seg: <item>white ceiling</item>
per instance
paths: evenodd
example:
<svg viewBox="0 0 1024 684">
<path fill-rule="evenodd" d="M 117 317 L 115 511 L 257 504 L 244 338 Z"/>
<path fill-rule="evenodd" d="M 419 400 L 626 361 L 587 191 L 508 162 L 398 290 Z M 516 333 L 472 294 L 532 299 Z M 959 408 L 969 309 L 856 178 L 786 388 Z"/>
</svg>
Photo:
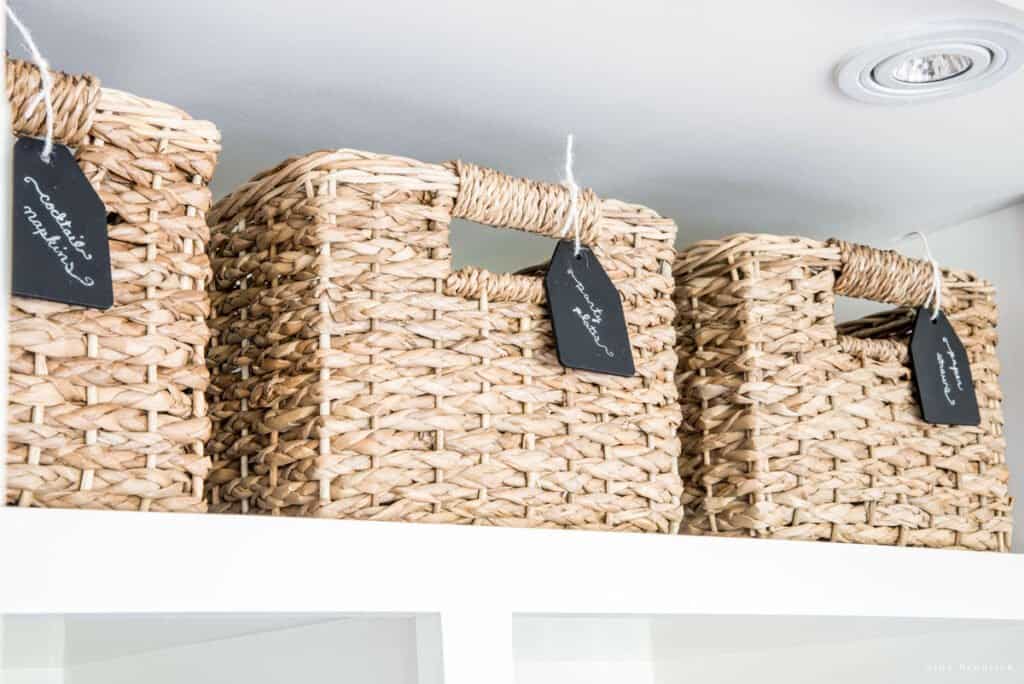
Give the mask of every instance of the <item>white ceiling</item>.
<svg viewBox="0 0 1024 684">
<path fill-rule="evenodd" d="M 988 90 L 957 99 L 896 108 L 849 101 L 834 88 L 830 72 L 844 54 L 896 32 L 938 19 L 991 18 L 1024 23 L 1024 12 L 989 0 L 665 0 L 543 1 L 415 0 L 365 1 L 185 0 L 157 3 L 134 0 L 12 0 L 55 67 L 96 72 L 106 84 L 177 104 L 221 126 L 225 148 L 214 187 L 217 195 L 287 156 L 326 147 L 354 147 L 439 161 L 459 157 L 522 175 L 559 180 L 565 133 L 577 134 L 577 178 L 604 195 L 645 203 L 678 220 L 681 243 L 728 232 L 757 231 L 852 236 L 884 242 L 911 229 L 940 227 L 1024 198 L 1024 71 Z M 497 267 L 487 253 L 548 255 L 550 243 L 521 243 L 510 249 L 487 233 L 459 238 L 469 258 Z M 11 50 L 22 50 L 11 33 Z"/>
</svg>

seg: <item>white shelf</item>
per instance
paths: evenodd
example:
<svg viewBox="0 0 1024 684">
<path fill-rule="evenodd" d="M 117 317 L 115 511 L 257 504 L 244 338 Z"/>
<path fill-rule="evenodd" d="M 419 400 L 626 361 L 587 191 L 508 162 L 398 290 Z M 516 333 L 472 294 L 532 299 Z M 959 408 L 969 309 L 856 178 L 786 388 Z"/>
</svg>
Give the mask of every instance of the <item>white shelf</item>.
<svg viewBox="0 0 1024 684">
<path fill-rule="evenodd" d="M 0 512 L 0 535 L 7 551 L 0 572 L 0 614 L 151 613 L 438 613 L 460 622 L 473 615 L 509 616 L 516 614 L 783 615 L 874 616 L 1024 620 L 1024 555 L 773 541 L 257 517 L 155 514 L 6 508 Z"/>
</svg>

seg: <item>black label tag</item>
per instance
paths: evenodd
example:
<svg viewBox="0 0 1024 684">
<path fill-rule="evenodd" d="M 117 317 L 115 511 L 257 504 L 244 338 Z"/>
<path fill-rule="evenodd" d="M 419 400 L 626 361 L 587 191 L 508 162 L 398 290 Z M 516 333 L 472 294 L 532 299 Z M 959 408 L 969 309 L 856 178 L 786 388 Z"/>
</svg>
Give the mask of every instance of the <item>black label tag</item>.
<svg viewBox="0 0 1024 684">
<path fill-rule="evenodd" d="M 18 295 L 107 310 L 113 303 L 112 282 L 105 206 L 81 170 L 69 148 L 54 144 L 49 164 L 41 159 L 43 141 L 32 138 L 19 138 L 14 147 L 13 228 L 13 292 Z"/>
<path fill-rule="evenodd" d="M 910 345 L 910 354 L 913 367 L 914 379 L 923 419 L 931 424 L 965 425 L 979 425 L 980 417 L 969 361 L 964 347 L 944 314 L 940 312 L 934 321 L 932 309 L 918 307 Z"/>
<path fill-rule="evenodd" d="M 566 367 L 628 377 L 635 374 L 633 358 L 619 293 L 592 251 L 582 246 L 579 255 L 574 255 L 574 243 L 560 240 L 551 259 L 545 283 L 559 362 Z"/>
</svg>

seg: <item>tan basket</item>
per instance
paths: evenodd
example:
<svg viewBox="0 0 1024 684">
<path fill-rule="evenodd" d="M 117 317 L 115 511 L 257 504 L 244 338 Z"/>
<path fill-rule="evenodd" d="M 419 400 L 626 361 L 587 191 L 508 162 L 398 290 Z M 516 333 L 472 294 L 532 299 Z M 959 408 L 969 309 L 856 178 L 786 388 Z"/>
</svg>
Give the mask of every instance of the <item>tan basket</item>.
<svg viewBox="0 0 1024 684">
<path fill-rule="evenodd" d="M 204 250 L 208 235 L 204 214 L 211 201 L 206 185 L 215 169 L 219 132 L 210 122 L 191 120 L 182 110 L 100 86 L 97 79 L 54 72 L 55 139 L 75 150 L 79 164 L 107 207 L 115 306 L 105 311 L 15 296 L 11 308 L 9 424 L 6 502 L 23 506 L 190 511 L 204 511 L 203 480 L 210 466 L 202 445 L 210 430 L 203 394 L 208 382 L 204 353 L 207 330 L 209 262 Z M 40 91 L 40 74 L 34 66 L 8 59 L 5 78 L 15 134 L 42 137 L 45 128 L 44 107 L 38 106 L 31 118 L 24 117 L 28 101 Z"/>
<path fill-rule="evenodd" d="M 569 207 L 568 192 L 560 186 L 515 179 L 465 163 L 436 164 L 341 149 L 291 159 L 247 183 L 216 205 L 210 215 L 216 288 L 211 351 L 215 435 L 208 447 L 216 468 L 210 480 L 211 509 L 344 518 L 664 532 L 674 530 L 681 515 L 678 452 L 671 263 L 676 226 L 647 208 L 581 194 L 581 236 L 595 251 L 622 295 L 638 372 L 632 379 L 563 369 L 556 359 L 541 276 L 451 269 L 448 225 L 454 216 L 555 237 Z"/>
<path fill-rule="evenodd" d="M 913 308 L 901 308 L 837 327 L 834 316 L 835 295 L 864 298 L 907 307 L 924 303 L 933 279 L 930 263 L 850 243 L 764 235 L 737 235 L 718 241 L 701 242 L 680 254 L 675 265 L 683 426 L 684 532 L 693 533 L 1006 551 L 1010 545 L 1011 524 L 996 347 L 994 288 L 967 272 L 945 271 L 942 306 L 968 351 L 983 421 L 976 428 L 924 424 L 912 391 L 907 342 L 913 319 Z"/>
</svg>

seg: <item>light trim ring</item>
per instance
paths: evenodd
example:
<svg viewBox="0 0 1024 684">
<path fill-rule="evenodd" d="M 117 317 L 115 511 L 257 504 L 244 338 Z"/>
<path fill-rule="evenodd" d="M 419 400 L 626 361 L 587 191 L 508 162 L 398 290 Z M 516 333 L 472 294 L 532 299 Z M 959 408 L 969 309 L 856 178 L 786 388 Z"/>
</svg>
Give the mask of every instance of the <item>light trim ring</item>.
<svg viewBox="0 0 1024 684">
<path fill-rule="evenodd" d="M 989 87 L 1024 65 L 1024 29 L 1004 22 L 970 22 L 950 22 L 929 25 L 917 31 L 899 36 L 853 54 L 840 63 L 835 72 L 836 83 L 842 92 L 859 101 L 886 104 L 906 104 L 955 96 Z M 915 83 L 895 78 L 896 70 L 910 59 L 921 58 L 939 54 L 958 55 L 970 60 L 970 67 L 961 73 L 941 80 Z"/>
</svg>

